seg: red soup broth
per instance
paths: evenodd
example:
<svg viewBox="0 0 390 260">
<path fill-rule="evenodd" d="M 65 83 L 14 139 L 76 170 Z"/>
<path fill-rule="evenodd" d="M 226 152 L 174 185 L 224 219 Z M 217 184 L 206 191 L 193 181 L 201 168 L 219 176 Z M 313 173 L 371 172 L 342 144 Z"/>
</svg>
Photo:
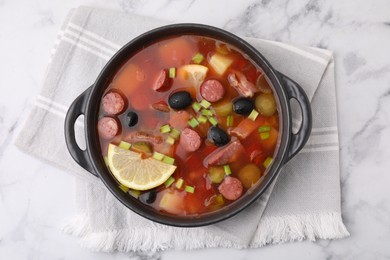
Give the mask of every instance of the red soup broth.
<svg viewBox="0 0 390 260">
<path fill-rule="evenodd" d="M 229 44 L 208 37 L 186 35 L 163 39 L 145 47 L 130 58 L 115 75 L 103 96 L 99 114 L 98 130 L 102 155 L 106 160 L 109 143 L 116 145 L 125 142 L 131 145 L 130 150 L 142 153 L 142 159 L 150 158 L 155 152 L 174 159 L 174 164 L 177 168 L 165 183 L 151 189 L 139 191 L 126 187 L 118 182 L 123 191 L 158 211 L 175 215 L 196 215 L 214 211 L 227 206 L 246 194 L 261 182 L 274 155 L 279 132 L 279 118 L 273 93 L 261 69 L 245 55 Z M 179 101 L 179 109 L 171 104 L 172 95 L 179 92 L 186 94 Z M 137 116 L 130 124 L 129 113 Z M 161 127 L 169 125 L 168 132 L 161 131 Z M 138 145 L 142 149 L 133 149 Z M 172 136 L 172 129 L 177 132 Z"/>
</svg>

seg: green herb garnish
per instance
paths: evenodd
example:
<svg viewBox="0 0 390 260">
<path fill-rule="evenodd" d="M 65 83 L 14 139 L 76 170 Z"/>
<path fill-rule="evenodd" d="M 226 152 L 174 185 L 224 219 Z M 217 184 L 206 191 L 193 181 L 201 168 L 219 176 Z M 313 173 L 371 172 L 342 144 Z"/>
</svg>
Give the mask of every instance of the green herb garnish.
<svg viewBox="0 0 390 260">
<path fill-rule="evenodd" d="M 194 193 L 195 188 L 191 186 L 186 185 L 188 186 L 185 187 L 185 191 L 190 193 Z"/>
<path fill-rule="evenodd" d="M 204 57 L 201 53 L 197 52 L 199 53 L 195 54 L 195 56 L 193 56 L 192 61 L 197 64 L 199 64 L 203 61 Z"/>
</svg>

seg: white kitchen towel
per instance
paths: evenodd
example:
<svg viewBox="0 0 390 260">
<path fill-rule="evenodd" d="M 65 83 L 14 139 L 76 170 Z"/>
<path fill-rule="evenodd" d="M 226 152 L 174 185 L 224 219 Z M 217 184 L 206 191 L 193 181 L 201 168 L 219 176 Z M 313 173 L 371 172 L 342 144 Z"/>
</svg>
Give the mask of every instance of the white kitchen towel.
<svg viewBox="0 0 390 260">
<path fill-rule="evenodd" d="M 76 176 L 77 188 L 77 198 L 80 214 L 66 225 L 65 232 L 80 236 L 83 245 L 94 250 L 109 251 L 117 250 L 128 252 L 154 252 L 170 248 L 183 249 L 193 249 L 209 247 L 228 247 L 237 248 L 258 247 L 271 243 L 308 239 L 313 240 L 317 238 L 328 239 L 342 238 L 349 235 L 342 221 L 340 203 L 339 153 L 335 90 L 334 63 L 332 53 L 322 49 L 294 46 L 278 42 L 249 38 L 244 38 L 259 50 L 275 68 L 301 85 L 311 101 L 313 114 L 313 128 L 311 137 L 303 150 L 284 166 L 277 180 L 260 199 L 248 208 L 231 219 L 210 226 L 197 228 L 179 228 L 166 226 L 151 222 L 133 213 L 117 201 L 98 179 L 78 166 L 70 156 L 66 148 L 63 131 L 65 114 L 72 101 L 88 87 L 93 84 L 98 74 L 105 64 L 118 49 L 133 38 L 146 31 L 170 23 L 152 18 L 86 7 L 80 7 L 70 13 L 59 34 L 47 72 L 41 93 L 38 97 L 28 122 L 19 134 L 16 145 L 25 152 L 65 169 Z M 82 144 L 83 138 L 83 122 L 80 118 L 75 125 L 78 139 Z M 294 127 L 299 127 L 299 110 L 294 110 Z"/>
</svg>

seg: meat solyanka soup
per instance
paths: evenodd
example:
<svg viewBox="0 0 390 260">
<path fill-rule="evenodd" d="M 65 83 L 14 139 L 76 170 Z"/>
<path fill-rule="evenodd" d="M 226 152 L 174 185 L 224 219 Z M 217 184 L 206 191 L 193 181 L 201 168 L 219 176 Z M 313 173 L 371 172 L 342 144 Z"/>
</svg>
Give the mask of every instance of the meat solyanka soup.
<svg viewBox="0 0 390 260">
<path fill-rule="evenodd" d="M 261 182 L 273 158 L 278 137 L 279 127 L 278 113 L 273 93 L 262 71 L 250 59 L 228 44 L 210 38 L 192 35 L 185 35 L 165 39 L 147 46 L 129 59 L 116 74 L 102 98 L 97 128 L 99 135 L 102 154 L 109 170 L 117 180 L 120 188 L 125 192 L 158 211 L 176 215 L 194 215 L 215 211 L 232 203 L 249 192 Z"/>
</svg>

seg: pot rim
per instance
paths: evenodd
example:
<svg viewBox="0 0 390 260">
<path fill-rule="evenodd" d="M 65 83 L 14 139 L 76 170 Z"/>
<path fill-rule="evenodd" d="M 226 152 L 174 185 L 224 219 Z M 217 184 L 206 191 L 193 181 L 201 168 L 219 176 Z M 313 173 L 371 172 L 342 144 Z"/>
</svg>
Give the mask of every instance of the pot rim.
<svg viewBox="0 0 390 260">
<path fill-rule="evenodd" d="M 86 149 L 95 171 L 104 184 L 119 201 L 134 212 L 148 219 L 162 224 L 179 227 L 196 227 L 208 225 L 216 223 L 232 217 L 246 208 L 260 197 L 267 189 L 279 173 L 285 161 L 291 137 L 291 112 L 288 99 L 285 90 L 277 72 L 258 50 L 241 38 L 231 33 L 219 28 L 203 24 L 189 23 L 180 23 L 160 27 L 146 32 L 135 38 L 126 44 L 109 60 L 101 71 L 94 84 L 88 97 L 84 118 L 85 124 Z M 121 191 L 115 179 L 109 172 L 101 155 L 98 137 L 96 127 L 99 104 L 103 93 L 112 77 L 128 58 L 141 49 L 141 48 L 161 39 L 177 35 L 197 35 L 209 37 L 226 42 L 234 46 L 245 54 L 264 71 L 272 85 L 277 97 L 280 124 L 277 151 L 272 164 L 269 169 L 262 182 L 253 189 L 251 194 L 247 194 L 228 206 L 214 212 L 202 214 L 198 216 L 177 216 L 166 214 L 162 214 L 143 204 L 138 200 Z"/>
</svg>

